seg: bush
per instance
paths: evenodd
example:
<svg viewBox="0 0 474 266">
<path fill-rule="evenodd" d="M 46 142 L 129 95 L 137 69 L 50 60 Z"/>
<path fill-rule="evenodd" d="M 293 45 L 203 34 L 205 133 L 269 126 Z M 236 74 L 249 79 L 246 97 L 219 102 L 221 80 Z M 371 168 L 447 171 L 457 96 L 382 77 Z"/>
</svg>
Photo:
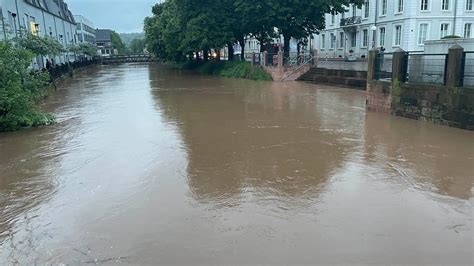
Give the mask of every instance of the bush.
<svg viewBox="0 0 474 266">
<path fill-rule="evenodd" d="M 249 62 L 241 61 L 230 61 L 214 60 L 210 60 L 206 62 L 199 60 L 192 60 L 182 63 L 171 63 L 172 66 L 181 69 L 191 70 L 195 70 L 202 74 L 215 75 L 219 75 L 224 77 L 237 78 L 241 78 L 253 80 L 258 80 L 271 81 L 272 79 L 270 75 L 266 73 L 264 69 L 259 66 L 252 67 Z"/>
<path fill-rule="evenodd" d="M 28 68 L 33 57 L 32 53 L 22 48 L 15 48 L 11 43 L 5 42 L 0 42 L 0 131 L 11 131 L 26 127 L 32 127 L 44 125 L 48 125 L 54 123 L 54 118 L 52 115 L 39 112 L 36 108 L 36 103 L 46 95 L 49 84 L 49 74 L 40 72 L 31 72 Z"/>
<path fill-rule="evenodd" d="M 462 37 L 455 35 L 450 35 L 443 37 L 442 40 L 449 39 L 458 39 L 462 38 Z"/>
</svg>

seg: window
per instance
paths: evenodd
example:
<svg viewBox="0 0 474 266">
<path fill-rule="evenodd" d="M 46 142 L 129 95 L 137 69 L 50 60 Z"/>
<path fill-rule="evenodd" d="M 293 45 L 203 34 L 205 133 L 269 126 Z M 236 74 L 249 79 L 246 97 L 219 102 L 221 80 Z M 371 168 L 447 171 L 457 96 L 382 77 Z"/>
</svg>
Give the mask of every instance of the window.
<svg viewBox="0 0 474 266">
<path fill-rule="evenodd" d="M 344 32 L 340 32 L 339 35 L 339 48 L 344 48 Z"/>
<path fill-rule="evenodd" d="M 351 47 L 356 47 L 357 43 L 357 32 L 352 32 L 351 35 Z"/>
<path fill-rule="evenodd" d="M 428 24 L 424 23 L 422 24 L 420 24 L 418 38 L 418 43 L 419 45 L 423 45 L 427 38 Z"/>
<path fill-rule="evenodd" d="M 368 30 L 366 29 L 364 29 L 363 32 L 363 40 L 362 45 L 363 47 L 367 47 L 368 45 L 368 38 L 369 38 L 368 34 Z"/>
<path fill-rule="evenodd" d="M 442 0 L 442 8 L 440 8 L 444 11 L 445 11 L 449 10 L 449 6 L 450 2 L 449 0 Z"/>
<path fill-rule="evenodd" d="M 420 10 L 423 11 L 428 11 L 429 9 L 429 0 L 421 0 L 421 6 Z"/>
<path fill-rule="evenodd" d="M 464 38 L 471 38 L 472 23 L 466 23 L 464 27 Z"/>
<path fill-rule="evenodd" d="M 331 19 L 331 24 L 332 26 L 335 22 L 335 16 L 336 15 L 332 14 Z"/>
<path fill-rule="evenodd" d="M 449 28 L 449 24 L 447 23 L 442 23 L 440 29 L 440 38 L 444 38 L 444 37 L 448 36 Z"/>
<path fill-rule="evenodd" d="M 473 0 L 466 0 L 466 10 L 471 11 L 473 10 Z"/>
<path fill-rule="evenodd" d="M 10 29 L 13 34 L 15 30 L 14 28 L 15 26 L 14 24 L 12 12 L 8 11 L 8 16 Z"/>
<path fill-rule="evenodd" d="M 322 34 L 321 37 L 321 49 L 325 49 L 325 45 L 326 41 L 325 38 L 325 34 Z"/>
<path fill-rule="evenodd" d="M 387 0 L 382 0 L 382 6 L 381 15 L 386 15 L 387 13 L 387 4 L 388 6 Z"/>
<path fill-rule="evenodd" d="M 370 15 L 370 2 L 368 1 L 366 1 L 364 5 L 364 18 L 368 18 Z"/>
<path fill-rule="evenodd" d="M 381 47 L 385 45 L 385 41 L 386 31 L 384 27 L 383 27 L 381 28 L 380 29 L 380 38 L 379 36 L 380 40 L 379 43 Z"/>
<path fill-rule="evenodd" d="M 394 46 L 399 46 L 401 45 L 402 35 L 402 26 L 400 25 L 396 25 L 398 26 L 395 26 Z"/>
<path fill-rule="evenodd" d="M 352 16 L 355 17 L 357 13 L 356 12 L 357 8 L 356 10 L 356 5 L 353 5 L 352 8 Z"/>
<path fill-rule="evenodd" d="M 330 35 L 330 49 L 334 49 L 335 47 L 336 36 L 332 33 Z"/>
<path fill-rule="evenodd" d="M 400 13 L 404 11 L 404 0 L 398 0 L 398 3 L 397 12 Z"/>
</svg>

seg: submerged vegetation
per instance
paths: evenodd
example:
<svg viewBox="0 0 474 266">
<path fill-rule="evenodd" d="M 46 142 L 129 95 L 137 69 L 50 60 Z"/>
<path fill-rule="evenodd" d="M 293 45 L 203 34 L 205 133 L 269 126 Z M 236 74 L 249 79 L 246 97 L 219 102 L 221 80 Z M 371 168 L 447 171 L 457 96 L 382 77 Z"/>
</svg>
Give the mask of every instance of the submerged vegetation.
<svg viewBox="0 0 474 266">
<path fill-rule="evenodd" d="M 49 87 L 49 82 L 50 78 L 48 72 L 31 72 L 28 68 L 34 55 L 31 51 L 25 48 L 18 48 L 9 42 L 0 42 L 0 124 L 0 131 L 11 131 L 26 127 L 32 127 L 51 124 L 55 121 L 53 115 L 38 111 L 36 105 L 47 93 Z"/>
<path fill-rule="evenodd" d="M 252 67 L 249 62 L 241 61 L 227 61 L 215 60 L 201 61 L 191 60 L 184 63 L 174 63 L 173 65 L 181 69 L 194 70 L 202 74 L 217 75 L 224 77 L 237 78 L 242 78 L 246 79 L 255 80 L 271 81 L 272 79 L 270 75 L 264 70 L 260 67 Z"/>
</svg>

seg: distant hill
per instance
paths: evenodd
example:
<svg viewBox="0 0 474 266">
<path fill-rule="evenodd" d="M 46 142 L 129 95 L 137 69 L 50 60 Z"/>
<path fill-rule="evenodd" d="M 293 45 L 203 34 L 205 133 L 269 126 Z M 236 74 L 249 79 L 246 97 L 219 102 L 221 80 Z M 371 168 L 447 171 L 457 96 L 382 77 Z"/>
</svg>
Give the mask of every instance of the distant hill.
<svg viewBox="0 0 474 266">
<path fill-rule="evenodd" d="M 127 46 L 129 46 L 132 40 L 136 38 L 143 39 L 145 38 L 144 33 L 119 33 L 120 38 L 121 38 L 123 43 Z"/>
</svg>

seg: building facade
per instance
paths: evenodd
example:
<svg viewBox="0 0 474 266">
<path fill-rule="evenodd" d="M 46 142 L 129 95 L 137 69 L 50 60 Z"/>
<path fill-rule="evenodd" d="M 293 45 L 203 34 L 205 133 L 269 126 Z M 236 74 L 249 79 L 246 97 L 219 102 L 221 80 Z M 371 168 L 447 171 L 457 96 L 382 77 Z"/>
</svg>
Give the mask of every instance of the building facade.
<svg viewBox="0 0 474 266">
<path fill-rule="evenodd" d="M 21 37 L 28 33 L 43 37 L 47 37 L 55 39 L 66 48 L 70 45 L 76 43 L 76 23 L 73 16 L 66 3 L 62 0 L 0 0 L 1 22 L 0 28 L 2 32 L 0 39 L 11 39 L 15 37 Z M 64 54 L 53 59 L 58 63 L 63 63 L 74 60 L 74 55 L 65 52 Z M 37 67 L 44 67 L 46 58 L 36 60 Z"/>
<path fill-rule="evenodd" d="M 374 47 L 383 47 L 386 52 L 392 52 L 398 48 L 408 51 L 424 51 L 424 41 L 437 40 L 450 35 L 455 35 L 465 38 L 474 38 L 474 0 L 367 0 L 361 8 L 352 5 L 346 8 L 347 12 L 339 14 L 326 14 L 326 28 L 315 36 L 314 48 L 318 49 L 320 57 L 359 58 L 364 58 L 368 56 L 368 51 Z"/>
<path fill-rule="evenodd" d="M 96 44 L 96 32 L 94 24 L 90 20 L 85 17 L 81 15 L 74 15 L 74 18 L 76 22 L 77 30 L 77 42 L 80 43 L 85 43 Z"/>
<path fill-rule="evenodd" d="M 112 40 L 112 31 L 109 29 L 96 29 L 96 43 L 98 50 L 97 55 L 104 57 L 109 57 L 109 56 L 118 54 L 118 51 L 113 47 Z"/>
</svg>

